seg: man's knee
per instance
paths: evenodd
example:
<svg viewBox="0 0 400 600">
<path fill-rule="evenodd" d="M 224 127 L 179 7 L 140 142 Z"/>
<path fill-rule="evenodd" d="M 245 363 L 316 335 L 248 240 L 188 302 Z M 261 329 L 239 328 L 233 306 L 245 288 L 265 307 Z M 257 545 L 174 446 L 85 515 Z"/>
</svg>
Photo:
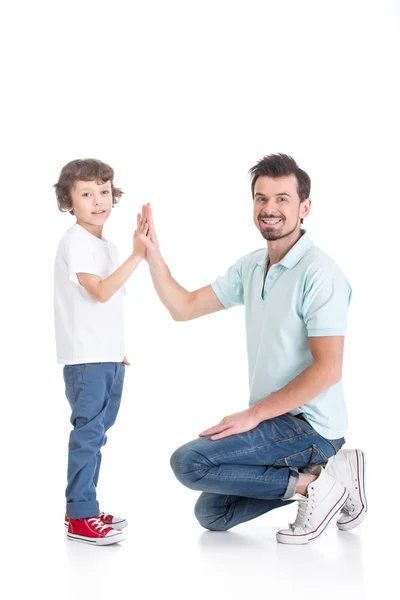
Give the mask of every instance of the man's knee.
<svg viewBox="0 0 400 600">
<path fill-rule="evenodd" d="M 201 526 L 211 531 L 227 531 L 230 527 L 225 518 L 225 512 L 222 507 L 216 511 L 214 506 L 210 506 L 210 502 L 205 499 L 206 494 L 202 494 L 197 501 L 194 510 L 196 518 Z"/>
<path fill-rule="evenodd" d="M 170 464 L 173 471 L 178 480 L 184 485 L 192 489 L 199 490 L 202 486 L 198 487 L 199 482 L 205 475 L 212 465 L 199 451 L 191 447 L 191 443 L 188 443 L 177 449 L 172 455 L 170 460 Z"/>
</svg>

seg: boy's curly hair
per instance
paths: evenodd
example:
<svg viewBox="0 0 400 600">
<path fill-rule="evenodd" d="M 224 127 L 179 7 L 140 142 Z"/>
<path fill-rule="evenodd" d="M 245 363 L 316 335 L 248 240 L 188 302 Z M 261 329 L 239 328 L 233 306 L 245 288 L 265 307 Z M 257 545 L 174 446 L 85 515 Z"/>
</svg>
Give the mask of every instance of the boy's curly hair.
<svg viewBox="0 0 400 600">
<path fill-rule="evenodd" d="M 65 165 L 61 171 L 58 182 L 54 186 L 56 193 L 58 207 L 60 211 L 74 213 L 72 207 L 71 191 L 77 181 L 95 181 L 99 184 L 103 184 L 109 181 L 111 182 L 112 198 L 113 206 L 117 203 L 123 194 L 121 189 L 114 187 L 113 181 L 114 175 L 114 171 L 108 164 L 96 159 L 80 159 L 72 161 Z"/>
</svg>

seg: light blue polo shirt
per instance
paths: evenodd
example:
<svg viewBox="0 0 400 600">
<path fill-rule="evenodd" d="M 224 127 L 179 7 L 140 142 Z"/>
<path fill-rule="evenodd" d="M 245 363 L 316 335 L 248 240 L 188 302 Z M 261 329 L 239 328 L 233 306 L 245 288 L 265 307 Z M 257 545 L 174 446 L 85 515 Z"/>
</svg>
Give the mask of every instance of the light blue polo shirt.
<svg viewBox="0 0 400 600">
<path fill-rule="evenodd" d="M 351 286 L 342 272 L 332 259 L 312 243 L 307 233 L 303 232 L 302 236 L 278 264 L 271 266 L 264 284 L 265 269 L 268 256 L 268 249 L 259 249 L 241 258 L 221 277 L 211 284 L 214 291 L 226 309 L 245 304 L 250 396 L 249 405 L 253 405 L 286 385 L 308 367 L 313 361 L 308 340 L 309 336 L 341 336 L 345 334 L 348 307 L 351 296 Z M 329 439 L 343 438 L 347 431 L 347 415 L 341 383 L 337 383 L 297 409 L 289 412 L 294 415 L 302 413 L 319 434 Z"/>
</svg>

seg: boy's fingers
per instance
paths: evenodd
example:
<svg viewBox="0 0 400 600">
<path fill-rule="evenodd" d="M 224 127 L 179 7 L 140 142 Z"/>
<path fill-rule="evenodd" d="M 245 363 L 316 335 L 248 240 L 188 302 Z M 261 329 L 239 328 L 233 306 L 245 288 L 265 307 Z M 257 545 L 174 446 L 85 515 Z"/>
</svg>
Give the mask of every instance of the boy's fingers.
<svg viewBox="0 0 400 600">
<path fill-rule="evenodd" d="M 146 247 L 147 248 L 151 248 L 151 247 L 153 244 L 152 243 L 147 236 L 142 233 L 139 236 L 140 240 L 143 242 Z"/>
<path fill-rule="evenodd" d="M 146 233 L 147 236 L 147 232 L 149 228 L 149 227 L 148 223 L 145 221 L 143 221 L 140 228 L 140 232 L 142 233 Z"/>
</svg>

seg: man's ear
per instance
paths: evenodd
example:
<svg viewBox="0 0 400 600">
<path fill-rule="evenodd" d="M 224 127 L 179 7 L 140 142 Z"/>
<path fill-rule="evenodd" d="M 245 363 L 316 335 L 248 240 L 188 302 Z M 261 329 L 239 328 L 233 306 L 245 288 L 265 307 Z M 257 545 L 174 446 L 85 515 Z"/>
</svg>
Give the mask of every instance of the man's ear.
<svg viewBox="0 0 400 600">
<path fill-rule="evenodd" d="M 310 212 L 311 208 L 312 201 L 311 198 L 307 198 L 301 202 L 300 207 L 300 218 L 304 218 L 308 216 Z"/>
</svg>

